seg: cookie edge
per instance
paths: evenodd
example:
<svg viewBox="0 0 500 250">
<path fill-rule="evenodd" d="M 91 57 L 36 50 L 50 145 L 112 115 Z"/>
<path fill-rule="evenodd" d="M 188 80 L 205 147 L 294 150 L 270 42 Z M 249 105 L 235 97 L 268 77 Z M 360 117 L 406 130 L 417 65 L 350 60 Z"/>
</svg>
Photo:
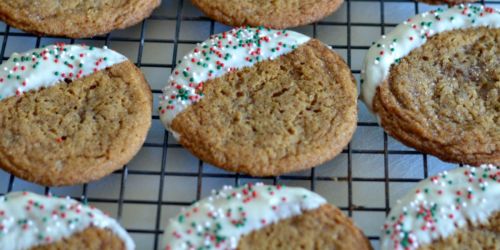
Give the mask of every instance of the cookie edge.
<svg viewBox="0 0 500 250">
<path fill-rule="evenodd" d="M 324 18 L 338 10 L 342 4 L 343 4 L 344 0 L 338 0 L 330 1 L 331 3 L 325 7 L 326 6 L 319 6 L 315 9 L 322 11 L 314 16 L 307 15 L 293 16 L 289 16 L 289 19 L 282 20 L 278 20 L 268 19 L 269 20 L 274 20 L 266 22 L 264 21 L 255 19 L 247 18 L 243 20 L 232 16 L 227 13 L 224 13 L 217 9 L 212 9 L 204 4 L 201 0 L 191 0 L 194 6 L 201 10 L 204 14 L 210 18 L 227 25 L 232 27 L 243 26 L 247 25 L 256 27 L 259 26 L 263 26 L 267 28 L 278 29 L 282 29 L 295 27 L 310 24 L 318 21 Z"/>
<path fill-rule="evenodd" d="M 58 178 L 51 179 L 41 178 L 35 176 L 27 170 L 21 169 L 14 164 L 8 158 L 6 159 L 0 156 L 0 164 L 2 169 L 21 179 L 41 185 L 54 187 L 76 185 L 95 181 L 103 178 L 120 169 L 134 157 L 138 153 L 145 141 L 153 119 L 149 118 L 146 126 L 140 130 L 142 136 L 135 139 L 138 142 L 129 146 L 127 152 L 122 153 L 118 159 L 110 159 L 104 164 L 98 167 L 94 166 L 97 171 L 93 171 L 91 176 L 84 176 L 87 177 L 69 175 L 62 179 Z M 123 64 L 127 64 L 137 72 L 135 72 L 141 80 L 138 84 L 142 85 L 142 88 L 147 97 L 149 105 L 149 109 L 145 111 L 149 113 L 149 117 L 152 117 L 152 108 L 153 96 L 149 85 L 144 75 L 131 61 L 127 60 L 123 62 L 112 66 L 113 67 Z M 19 97 L 11 97 L 15 99 Z"/>
<path fill-rule="evenodd" d="M 333 56 L 328 60 L 334 60 L 340 63 L 343 70 L 342 74 L 347 73 L 353 88 L 352 97 L 353 101 L 352 112 L 347 112 L 350 120 L 343 123 L 344 136 L 339 139 L 343 140 L 335 141 L 329 148 L 322 147 L 322 153 L 318 153 L 310 152 L 306 155 L 299 157 L 288 157 L 279 160 L 276 164 L 270 164 L 274 166 L 269 172 L 269 166 L 261 167 L 256 170 L 256 166 L 250 164 L 242 166 L 236 166 L 227 161 L 223 162 L 213 157 L 210 151 L 196 145 L 196 143 L 186 140 L 182 133 L 178 131 L 180 139 L 179 143 L 185 148 L 202 160 L 208 163 L 228 171 L 241 173 L 256 177 L 264 177 L 277 176 L 288 173 L 310 169 L 320 165 L 334 158 L 340 154 L 345 147 L 351 140 L 357 127 L 358 115 L 357 99 L 358 93 L 354 76 L 343 58 L 339 54 L 317 39 L 312 39 L 300 46 L 304 46 L 310 43 L 315 43 L 322 46 L 317 48 L 322 48 L 322 54 L 328 52 Z M 177 118 L 171 123 L 174 124 Z"/>
<path fill-rule="evenodd" d="M 140 8 L 139 11 L 135 11 L 133 15 L 127 15 L 125 19 L 121 22 L 113 22 L 111 26 L 109 22 L 103 21 L 101 26 L 95 27 L 83 29 L 76 27 L 70 28 L 64 27 L 51 30 L 47 27 L 53 26 L 49 23 L 43 24 L 27 20 L 20 20 L 13 15 L 13 12 L 6 9 L 0 9 L 0 19 L 10 26 L 38 36 L 47 36 L 64 37 L 76 39 L 83 38 L 88 38 L 109 33 L 115 30 L 119 30 L 127 28 L 137 24 L 151 15 L 154 10 L 161 5 L 161 0 L 149 0 L 150 4 L 139 4 L 145 8 Z"/>
</svg>

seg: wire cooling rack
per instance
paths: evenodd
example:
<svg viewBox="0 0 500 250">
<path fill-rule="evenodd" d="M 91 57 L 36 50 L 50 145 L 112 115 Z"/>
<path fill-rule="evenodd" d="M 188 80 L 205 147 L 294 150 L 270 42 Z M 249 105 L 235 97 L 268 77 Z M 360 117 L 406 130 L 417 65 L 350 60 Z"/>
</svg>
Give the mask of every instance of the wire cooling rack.
<svg viewBox="0 0 500 250">
<path fill-rule="evenodd" d="M 212 189 L 218 189 L 225 185 L 237 185 L 256 181 L 305 187 L 315 191 L 340 208 L 362 228 L 376 249 L 378 248 L 378 232 L 392 204 L 417 182 L 442 170 L 457 167 L 402 145 L 383 132 L 372 115 L 368 113 L 364 105 L 359 103 L 360 114 L 357 131 L 348 147 L 335 159 L 314 169 L 273 178 L 255 178 L 223 171 L 198 160 L 179 145 L 162 127 L 155 107 L 153 118 L 153 125 L 143 147 L 137 156 L 121 170 L 99 181 L 82 185 L 60 188 L 42 187 L 16 178 L 0 170 L 0 194 L 18 190 L 27 190 L 39 193 L 52 193 L 56 195 L 68 195 L 77 199 L 84 199 L 118 219 L 134 238 L 138 249 L 159 249 L 159 240 L 166 222 L 178 212 L 180 208 L 208 195 Z M 106 45 L 126 55 L 142 69 L 151 86 L 156 107 L 160 93 L 177 61 L 197 43 L 205 40 L 209 35 L 230 29 L 207 18 L 192 6 L 189 0 L 164 0 L 161 7 L 155 11 L 150 18 L 131 28 L 91 39 L 78 40 L 59 38 L 39 37 L 25 33 L 0 23 L 1 59 L 5 60 L 15 51 L 19 52 L 55 42 L 84 43 L 99 46 Z M 344 57 L 358 80 L 364 54 L 372 43 L 399 23 L 416 14 L 436 7 L 405 0 L 347 0 L 337 12 L 317 23 L 294 29 L 319 39 L 331 46 Z M 486 1 L 487 5 L 498 8 L 500 1 Z"/>
</svg>

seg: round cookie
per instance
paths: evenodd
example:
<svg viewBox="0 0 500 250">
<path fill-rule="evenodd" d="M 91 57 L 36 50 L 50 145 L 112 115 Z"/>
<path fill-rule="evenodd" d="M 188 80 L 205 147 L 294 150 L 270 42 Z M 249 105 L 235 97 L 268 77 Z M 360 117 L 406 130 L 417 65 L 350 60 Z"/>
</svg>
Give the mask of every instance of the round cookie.
<svg viewBox="0 0 500 250">
<path fill-rule="evenodd" d="M 0 245 L 2 249 L 17 250 L 29 249 L 34 250 L 67 249 L 124 249 L 131 250 L 135 248 L 134 242 L 123 228 L 113 219 L 94 207 L 80 203 L 69 198 L 60 198 L 49 196 L 43 196 L 26 192 L 14 192 L 0 197 Z"/>
<path fill-rule="evenodd" d="M 150 15 L 153 10 L 160 5 L 161 0 L 103 0 L 97 1 L 77 0 L 67 1 L 45 0 L 0 0 L 0 18 L 8 24 L 25 31 L 41 35 L 62 36 L 73 38 L 81 38 L 104 34 L 116 29 L 123 29 L 133 25 L 141 21 Z"/>
<path fill-rule="evenodd" d="M 432 154 L 446 161 L 476 165 L 492 163 L 500 165 L 500 115 L 498 107 L 500 69 L 500 12 L 491 8 L 462 5 L 444 10 L 440 9 L 418 15 L 399 25 L 371 47 L 366 57 L 362 74 L 362 97 L 365 103 L 377 116 L 380 123 L 389 134 L 407 145 L 425 153 Z"/>
<path fill-rule="evenodd" d="M 196 6 L 208 16 L 222 23 L 232 26 L 244 26 L 248 25 L 253 27 L 262 26 L 267 28 L 282 29 L 309 24 L 319 20 L 327 16 L 337 10 L 343 2 L 343 0 L 290 0 L 284 1 L 240 0 L 192 0 L 192 3 Z"/>
<path fill-rule="evenodd" d="M 227 170 L 258 176 L 271 176 L 313 167 L 333 158 L 347 145 L 356 127 L 357 113 L 357 91 L 352 74 L 340 56 L 319 41 L 295 32 L 260 28 L 240 28 L 217 35 L 199 45 L 182 59 L 174 70 L 160 101 L 160 118 L 181 144 L 203 160 Z"/>
<path fill-rule="evenodd" d="M 57 44 L 19 54 L 14 54 L 0 66 L 0 146 L 0 167 L 18 177 L 44 185 L 56 186 L 83 183 L 101 178 L 122 167 L 137 153 L 144 141 L 151 123 L 152 97 L 149 87 L 142 74 L 135 66 L 122 55 L 106 48 L 102 49 L 88 46 Z"/>
<path fill-rule="evenodd" d="M 381 249 L 403 249 L 407 250 L 418 249 L 500 249 L 500 168 L 492 165 L 483 165 L 479 167 L 467 166 L 438 174 L 421 182 L 400 200 L 391 210 L 381 232 Z"/>
<path fill-rule="evenodd" d="M 290 249 L 372 249 L 368 240 L 358 228 L 338 209 L 326 203 L 326 200 L 317 194 L 302 188 L 264 185 L 260 182 L 254 185 L 250 184 L 237 188 L 227 187 L 185 209 L 176 217 L 170 220 L 165 230 L 163 246 L 165 250 L 182 249 Z"/>
</svg>

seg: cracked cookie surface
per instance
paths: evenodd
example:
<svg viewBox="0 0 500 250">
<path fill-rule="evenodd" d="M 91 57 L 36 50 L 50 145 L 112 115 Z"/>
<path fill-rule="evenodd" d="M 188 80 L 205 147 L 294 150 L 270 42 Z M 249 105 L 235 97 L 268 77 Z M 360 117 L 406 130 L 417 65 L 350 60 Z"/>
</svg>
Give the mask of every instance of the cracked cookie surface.
<svg viewBox="0 0 500 250">
<path fill-rule="evenodd" d="M 152 97 L 149 87 L 142 74 L 131 62 L 125 61 L 85 77 L 36 91 L 30 91 L 19 97 L 11 97 L 0 101 L 0 167 L 21 178 L 44 185 L 56 186 L 82 183 L 98 179 L 120 168 L 136 154 L 144 141 L 151 122 Z"/>
<path fill-rule="evenodd" d="M 432 37 L 420 48 L 414 50 L 398 64 L 392 66 L 389 78 L 379 86 L 373 102 L 374 111 L 380 116 L 382 126 L 390 134 L 404 143 L 421 151 L 435 155 L 444 160 L 474 165 L 489 163 L 500 165 L 500 35 L 500 30 L 482 27 L 442 33 Z"/>
<path fill-rule="evenodd" d="M 343 0 L 279 0 L 275 1 L 261 0 L 247 0 L 243 1 L 239 0 L 192 0 L 193 4 L 202 10 L 207 16 L 225 24 L 233 26 L 242 26 L 247 25 L 254 26 L 262 26 L 276 29 L 280 29 L 298 26 L 308 24 L 319 20 L 337 10 L 343 2 Z"/>
<path fill-rule="evenodd" d="M 352 75 L 348 67 L 340 56 L 319 41 L 313 39 L 289 53 L 272 60 L 268 60 L 257 63 L 252 66 L 229 72 L 220 77 L 204 82 L 203 97 L 200 101 L 188 107 L 176 116 L 172 124 L 172 130 L 179 135 L 181 144 L 203 160 L 230 171 L 240 172 L 256 176 L 273 176 L 314 167 L 336 156 L 349 142 L 356 127 L 357 115 L 357 89 Z"/>
<path fill-rule="evenodd" d="M 0 3 L 0 19 L 17 28 L 36 34 L 58 36 L 64 36 L 75 38 L 91 37 L 97 35 L 104 34 L 116 29 L 122 29 L 134 25 L 150 15 L 153 10 L 160 5 L 161 0 L 63 0 L 59 1 L 53 0 L 28 0 L 24 1 L 14 0 L 2 0 Z"/>
</svg>

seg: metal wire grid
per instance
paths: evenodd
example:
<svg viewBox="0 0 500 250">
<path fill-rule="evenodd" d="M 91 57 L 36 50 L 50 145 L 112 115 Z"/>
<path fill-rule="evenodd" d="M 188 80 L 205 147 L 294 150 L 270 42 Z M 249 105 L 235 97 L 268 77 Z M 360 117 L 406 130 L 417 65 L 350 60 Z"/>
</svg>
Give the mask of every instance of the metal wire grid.
<svg viewBox="0 0 500 250">
<path fill-rule="evenodd" d="M 388 145 L 390 140 L 386 133 L 383 133 L 383 149 L 379 150 L 367 149 L 355 149 L 351 144 L 341 153 L 347 157 L 347 174 L 340 176 L 317 176 L 317 169 L 312 169 L 305 175 L 285 175 L 273 178 L 259 178 L 259 180 L 266 180 L 274 184 L 290 181 L 306 181 L 310 190 L 315 190 L 318 182 L 347 182 L 347 206 L 338 206 L 348 215 L 352 217 L 354 212 L 378 212 L 387 214 L 390 209 L 390 185 L 396 183 L 414 183 L 420 181 L 422 178 L 398 178 L 390 177 L 389 171 L 391 167 L 388 158 L 393 155 L 418 155 L 422 157 L 423 179 L 429 176 L 429 163 L 428 156 L 410 149 L 390 149 Z M 166 182 L 165 177 L 189 177 L 196 178 L 196 201 L 202 197 L 203 180 L 207 178 L 221 178 L 232 181 L 235 186 L 255 179 L 251 177 L 232 173 L 212 173 L 204 171 L 204 163 L 198 159 L 197 172 L 168 171 L 167 160 L 170 151 L 175 148 L 182 148 L 178 144 L 169 140 L 169 134 L 164 130 L 164 137 L 162 142 L 146 142 L 143 148 L 156 148 L 162 151 L 161 164 L 156 171 L 131 169 L 127 166 L 113 174 L 119 176 L 119 191 L 116 198 L 92 198 L 88 196 L 88 184 L 84 184 L 81 188 L 81 197 L 72 197 L 81 200 L 86 200 L 91 203 L 96 204 L 106 203 L 117 204 L 116 216 L 119 220 L 123 218 L 124 206 L 130 204 L 156 206 L 154 229 L 142 229 L 131 227 L 126 228 L 132 235 L 151 235 L 153 249 L 159 249 L 159 238 L 163 232 L 160 221 L 168 219 L 162 216 L 162 206 L 188 206 L 191 202 L 171 200 L 165 200 L 164 193 Z M 138 43 L 139 47 L 135 61 L 137 66 L 143 69 L 150 68 L 162 68 L 169 71 L 173 69 L 176 64 L 179 45 L 194 45 L 202 40 L 180 40 L 181 23 L 197 21 L 210 22 L 210 35 L 215 33 L 215 22 L 205 17 L 189 17 L 183 15 L 183 9 L 189 4 L 189 0 L 172 0 L 162 3 L 176 8 L 175 15 L 155 14 L 140 24 L 140 34 L 139 38 L 127 37 L 116 37 L 111 34 L 91 39 L 83 39 L 84 42 L 99 41 L 107 45 L 113 42 L 129 42 Z M 313 38 L 318 36 L 318 28 L 324 26 L 332 26 L 345 27 L 347 31 L 347 45 L 328 44 L 337 50 L 346 50 L 346 62 L 352 66 L 353 50 L 367 50 L 369 46 L 352 45 L 352 27 L 379 27 L 383 35 L 388 27 L 394 27 L 398 23 L 385 23 L 386 3 L 402 3 L 414 5 L 415 14 L 421 12 L 421 4 L 406 0 L 346 0 L 344 4 L 346 8 L 346 22 L 324 20 L 311 25 Z M 158 191 L 157 199 L 126 199 L 124 195 L 128 185 L 127 180 L 132 176 L 159 176 Z M 371 184 L 383 184 L 384 200 L 384 206 L 358 206 L 354 204 L 353 185 L 357 182 L 365 182 Z M 383 177 L 353 177 L 353 155 L 364 154 L 370 156 L 376 155 L 383 156 Z M 173 46 L 171 63 L 167 64 L 143 62 L 144 43 L 169 44 Z M 380 19 L 379 23 L 352 22 L 352 6 L 354 2 L 376 3 L 379 7 Z M 145 31 L 149 20 L 162 20 L 175 22 L 175 30 L 174 39 L 166 39 L 146 38 Z M 9 59 L 5 55 L 8 39 L 15 37 L 27 37 L 36 39 L 35 46 L 39 47 L 43 38 L 17 31 L 6 25 L 4 31 L 0 32 L 3 40 L 0 50 L 1 60 Z M 6 183 L 0 179 L 0 188 L 6 184 L 6 192 L 13 191 L 16 178 L 10 174 Z M 359 121 L 357 129 L 378 127 L 377 122 L 365 121 Z M 367 235 L 371 241 L 377 245 L 378 235 Z M 159 95 L 162 90 L 153 88 L 153 95 Z M 486 1 L 487 4 L 500 4 L 500 1 Z M 47 193 L 51 192 L 51 188 L 45 187 L 43 192 Z M 353 74 L 359 75 L 360 70 L 352 70 Z M 159 120 L 158 115 L 153 115 L 154 122 Z M 75 43 L 74 39 L 69 43 Z"/>
</svg>

